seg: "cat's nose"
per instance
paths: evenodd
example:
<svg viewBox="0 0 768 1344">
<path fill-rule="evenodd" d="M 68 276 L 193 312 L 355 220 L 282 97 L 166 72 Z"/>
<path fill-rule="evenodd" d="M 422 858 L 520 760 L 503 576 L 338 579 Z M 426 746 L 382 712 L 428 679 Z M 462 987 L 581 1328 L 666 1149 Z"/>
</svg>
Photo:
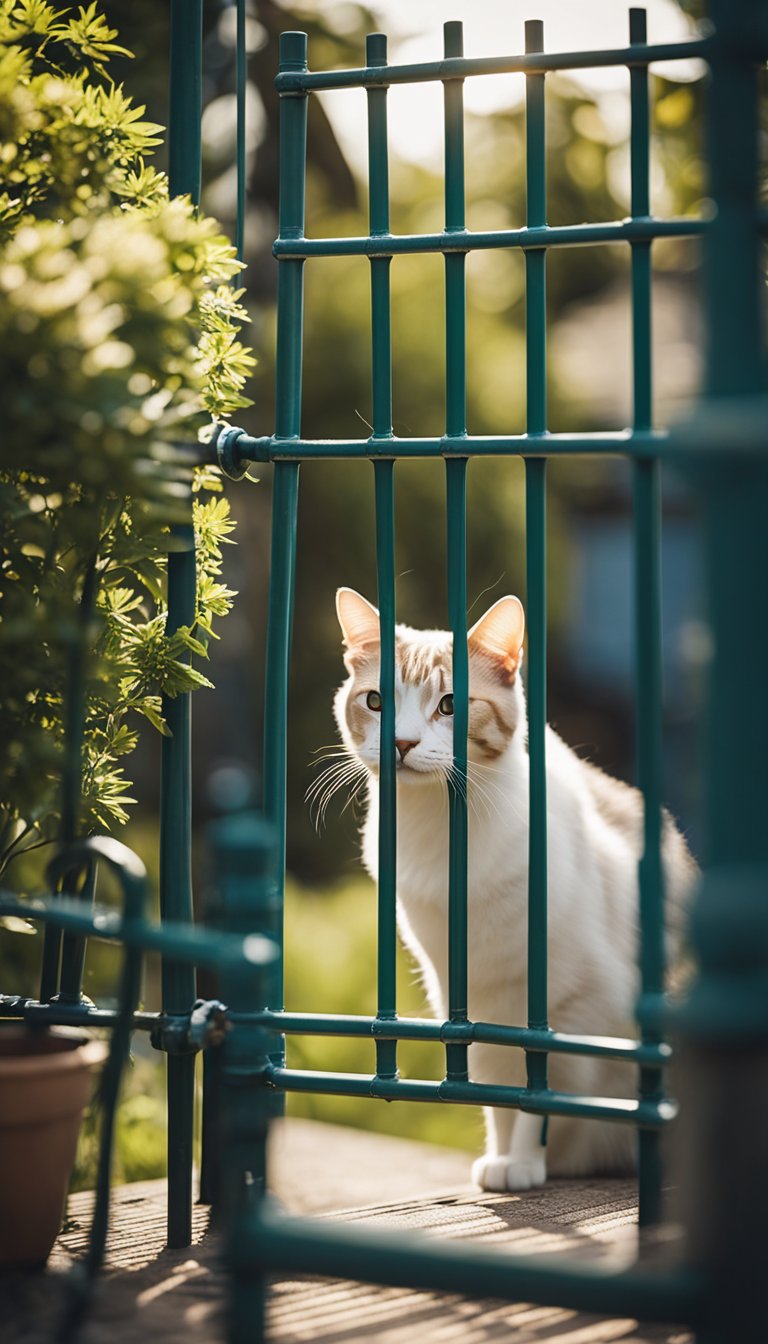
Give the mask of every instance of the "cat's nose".
<svg viewBox="0 0 768 1344">
<path fill-rule="evenodd" d="M 396 746 L 400 756 L 401 760 L 404 760 L 407 753 L 414 747 L 418 745 L 418 741 L 396 739 Z"/>
</svg>

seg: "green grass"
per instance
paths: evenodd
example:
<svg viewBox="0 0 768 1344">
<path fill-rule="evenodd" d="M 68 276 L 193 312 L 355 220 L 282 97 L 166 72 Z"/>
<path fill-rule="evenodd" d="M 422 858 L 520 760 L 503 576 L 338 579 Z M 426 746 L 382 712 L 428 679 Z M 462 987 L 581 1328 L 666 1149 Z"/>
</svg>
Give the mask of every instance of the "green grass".
<svg viewBox="0 0 768 1344">
<path fill-rule="evenodd" d="M 149 1059 L 133 1057 L 124 1075 L 120 1103 L 118 1108 L 113 1159 L 113 1183 L 122 1184 L 162 1176 L 166 1174 L 165 1063 L 161 1058 Z M 92 1104 L 87 1110 L 80 1132 L 76 1162 L 70 1183 L 70 1191 L 94 1188 L 98 1155 L 98 1107 Z"/>
<path fill-rule="evenodd" d="M 360 876 L 328 890 L 306 889 L 291 883 L 286 894 L 286 1007 L 292 1011 L 373 1014 L 376 1002 L 376 898 L 374 885 Z M 479 1108 L 302 1094 L 288 1095 L 287 1113 L 477 1151 L 482 1147 L 482 1118 Z M 358 1038 L 296 1037 L 288 1039 L 288 1062 L 290 1067 L 367 1073 L 375 1072 L 374 1042 Z M 397 1052 L 401 1076 L 437 1080 L 444 1076 L 445 1050 L 436 1043 L 402 1042 Z M 398 952 L 398 1010 L 402 1016 L 430 1016 L 415 966 L 401 947 Z"/>
</svg>

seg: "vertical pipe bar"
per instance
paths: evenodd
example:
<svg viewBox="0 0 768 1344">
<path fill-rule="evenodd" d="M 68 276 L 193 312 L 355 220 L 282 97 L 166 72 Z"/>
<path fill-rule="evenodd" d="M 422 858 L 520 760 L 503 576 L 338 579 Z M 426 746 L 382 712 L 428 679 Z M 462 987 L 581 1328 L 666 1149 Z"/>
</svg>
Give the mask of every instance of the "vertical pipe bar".
<svg viewBox="0 0 768 1344">
<path fill-rule="evenodd" d="M 79 604 L 77 626 L 69 651 L 64 752 L 61 777 L 61 808 L 60 837 L 65 843 L 74 839 L 78 827 L 82 786 L 82 750 L 86 710 L 86 685 L 89 639 L 97 586 L 96 556 L 94 555 L 86 567 Z M 41 983 L 41 1001 L 50 1001 L 55 997 L 63 1002 L 80 1003 L 86 939 L 79 937 L 46 927 L 44 937 Z M 92 901 L 95 878 L 95 864 L 91 864 L 83 897 Z M 61 890 L 67 894 L 68 879 L 76 875 L 64 875 Z"/>
<path fill-rule="evenodd" d="M 392 1019 L 396 1016 L 396 852 L 395 641 L 394 514 L 394 462 L 383 460 L 374 462 L 376 514 L 376 553 L 378 600 L 380 616 L 380 692 L 382 699 L 380 731 L 379 813 L 377 1016 Z M 390 316 L 390 257 L 371 259 L 372 384 L 373 437 L 386 439 L 392 435 L 391 323 Z M 369 171 L 369 230 L 372 237 L 389 233 L 388 137 L 387 130 L 387 90 L 383 87 L 367 90 Z M 397 1077 L 397 1042 L 376 1040 L 376 1066 L 379 1077 Z M 366 65 L 385 66 L 387 62 L 387 43 L 385 34 L 370 34 L 366 41 Z"/>
<path fill-rule="evenodd" d="M 75 1340 L 93 1292 L 95 1278 L 102 1265 L 109 1224 L 111 1175 L 115 1122 L 123 1070 L 128 1060 L 131 1042 L 132 1020 L 140 994 L 142 967 L 142 949 L 127 944 L 124 948 L 117 1014 L 113 1024 L 110 1050 L 99 1085 L 99 1103 L 101 1114 L 101 1129 L 96 1180 L 95 1199 L 87 1251 L 80 1264 L 80 1273 L 69 1294 L 55 1336 L 59 1340 Z M 119 872 L 123 895 L 123 925 L 129 926 L 142 919 L 145 913 L 147 892 L 146 875 L 142 864 L 134 859 L 132 870 Z"/>
<path fill-rule="evenodd" d="M 380 691 L 382 701 L 380 735 L 378 925 L 377 1015 L 391 1020 L 396 1017 L 396 825 L 395 660 L 394 506 L 394 461 L 375 462 L 376 538 L 376 555 L 381 648 Z M 376 1041 L 377 1073 L 383 1077 L 397 1077 L 396 1041 Z"/>
<path fill-rule="evenodd" d="M 768 702 L 765 695 L 765 669 L 768 658 L 768 461 L 764 451 L 737 457 L 725 432 L 717 453 L 701 454 L 694 466 L 703 499 L 705 555 L 713 655 L 709 668 L 704 872 L 691 916 L 691 942 L 699 968 L 690 998 L 680 1053 L 685 1089 L 682 1095 L 680 1148 L 687 1158 L 682 1203 L 688 1240 L 686 1256 L 711 1287 L 706 1334 L 707 1344 L 760 1344 L 765 1334 L 765 1209 L 768 1198 L 768 994 L 768 830 L 765 824 L 765 799 L 768 792 Z M 716 35 L 708 94 L 709 193 L 717 206 L 706 245 L 707 385 L 702 414 L 714 400 L 723 423 L 750 413 L 748 400 L 765 393 L 765 335 L 760 320 L 764 283 L 759 234 L 761 90 L 759 55 L 766 32 L 763 0 L 711 0 L 708 7 Z"/>
<path fill-rule="evenodd" d="M 61 938 L 51 939 L 45 937 L 43 944 L 40 983 L 40 1001 L 44 1003 L 52 1000 L 58 989 L 61 948 Z"/>
<path fill-rule="evenodd" d="M 372 409 L 374 438 L 392 437 L 392 375 L 391 360 L 390 257 L 371 258 L 372 368 Z M 387 235 L 390 229 L 388 157 L 387 87 L 367 88 L 369 191 L 369 232 L 372 237 Z M 387 65 L 387 40 L 385 34 L 370 34 L 366 40 L 366 65 L 383 67 Z"/>
<path fill-rule="evenodd" d="M 768 757 L 768 719 L 763 692 L 766 642 L 765 597 L 765 457 L 732 462 L 725 451 L 705 479 L 705 546 L 713 640 L 707 732 L 706 866 L 766 861 L 765 799 L 767 790 L 765 768 Z M 708 341 L 706 371 L 708 397 L 738 409 L 737 397 L 766 391 L 765 336 L 760 327 L 763 285 L 758 214 L 759 178 L 760 75 L 750 53 L 758 50 L 761 16 L 765 9 L 759 0 L 745 0 L 741 7 L 711 0 L 709 7 L 722 38 L 713 59 L 708 115 L 711 191 L 717 207 L 705 252 Z M 733 655 L 749 639 L 751 651 Z"/>
<path fill-rule="evenodd" d="M 169 192 L 171 196 L 189 195 L 195 204 L 199 204 L 201 181 L 202 145 L 201 132 L 202 88 L 202 22 L 203 0 L 171 0 L 171 37 L 169 83 Z"/>
<path fill-rule="evenodd" d="M 66 935 L 63 941 L 61 960 L 60 987 L 58 1002 L 80 1004 L 82 996 L 82 982 L 88 941 L 84 938 Z M 88 866 L 80 898 L 85 903 L 92 907 L 95 901 L 98 864 L 92 860 Z"/>
<path fill-rule="evenodd" d="M 449 787 L 450 850 L 449 855 L 449 1018 L 454 1023 L 468 1020 L 468 896 L 467 749 L 469 681 L 467 634 L 466 561 L 466 490 L 467 458 L 455 458 L 446 461 L 448 590 L 449 622 L 453 637 L 453 686 L 454 708 L 453 772 Z M 460 1080 L 468 1077 L 467 1050 L 466 1045 L 446 1045 L 447 1078 Z"/>
<path fill-rule="evenodd" d="M 266 1149 L 270 1114 L 274 1113 L 275 1094 L 266 1088 L 265 1075 L 272 1035 L 253 1023 L 253 1016 L 271 998 L 269 983 L 274 946 L 264 939 L 263 954 L 251 964 L 239 956 L 223 969 L 233 1027 L 216 1053 L 220 1058 L 221 1115 L 218 1135 L 222 1159 L 219 1201 L 227 1236 L 226 1250 L 231 1259 L 243 1241 L 243 1221 L 266 1193 L 267 1157 Z M 215 878 L 215 921 L 234 934 L 250 935 L 266 933 L 272 921 L 273 834 L 260 815 L 249 811 L 222 817 L 209 828 Z M 265 1338 L 266 1280 L 257 1263 L 250 1265 L 246 1271 L 234 1269 L 228 1303 L 227 1338 L 230 1344 L 256 1344 Z"/>
<path fill-rule="evenodd" d="M 221 1145 L 219 1119 L 221 1088 L 221 1057 L 218 1051 L 205 1050 L 201 1061 L 203 1073 L 199 1199 L 201 1203 L 215 1205 L 219 1202 L 220 1188 L 219 1158 Z M 237 185 L 236 220 L 236 247 L 238 259 L 242 261 L 244 257 L 244 236 L 247 183 L 246 135 L 247 52 L 246 47 L 246 0 L 236 0 L 236 163 Z M 238 276 L 232 278 L 233 287 L 238 285 Z"/>
<path fill-rule="evenodd" d="M 220 1124 L 221 1088 L 221 1059 L 219 1050 L 206 1049 L 203 1053 L 203 1072 L 200 1173 L 198 1203 L 216 1208 L 220 1203 L 221 1183 L 221 1147 Z"/>
<path fill-rule="evenodd" d="M 447 566 L 449 622 L 453 637 L 453 769 L 449 787 L 449 925 L 448 968 L 449 991 L 448 1014 L 452 1023 L 468 1020 L 468 890 L 467 744 L 469 689 L 466 578 L 466 457 L 446 460 Z M 465 253 L 451 253 L 445 255 L 446 311 L 446 433 L 457 438 L 466 435 L 466 308 Z M 445 226 L 448 231 L 465 229 L 463 80 L 449 80 L 444 83 L 445 134 Z M 446 1077 L 457 1080 L 468 1078 L 468 1054 L 466 1045 L 446 1045 Z M 446 59 L 463 55 L 463 24 L 454 21 L 444 24 L 444 50 Z"/>
<path fill-rule="evenodd" d="M 664 898 L 661 859 L 662 693 L 661 644 L 661 533 L 660 472 L 658 459 L 647 459 L 634 462 L 635 670 L 636 720 L 635 743 L 637 778 L 644 800 L 643 850 L 638 869 L 640 908 L 640 966 L 642 995 L 661 994 L 664 980 Z M 652 427 L 652 340 L 651 307 L 652 291 L 651 246 L 650 241 L 631 244 L 631 265 L 633 360 L 633 424 L 638 430 Z M 631 209 L 633 218 L 647 217 L 650 212 L 649 169 L 650 120 L 647 66 L 633 66 L 630 71 L 631 123 Z M 639 1225 L 651 1225 L 659 1220 L 661 1195 L 661 1148 L 659 1131 L 641 1130 L 639 1134 Z M 659 1069 L 640 1069 L 640 1098 L 657 1099 L 662 1095 L 663 1077 Z M 646 11 L 633 8 L 630 12 L 630 43 L 643 45 L 647 40 Z M 656 1044 L 661 1037 L 659 1031 L 643 1026 L 643 1041 Z"/>
<path fill-rule="evenodd" d="M 764 281 L 754 282 L 761 272 L 761 240 L 755 201 L 755 181 L 760 152 L 760 124 L 754 114 L 765 89 L 758 84 L 758 53 L 764 49 L 766 25 L 763 0 L 741 0 L 741 4 L 730 6 L 722 0 L 710 0 L 707 8 L 721 40 L 713 54 L 711 93 L 707 109 L 711 193 L 716 193 L 717 210 L 706 243 L 706 298 L 708 313 L 706 363 L 708 396 L 751 395 L 765 386 L 765 336 L 762 317 Z M 731 792 L 725 816 L 740 810 L 736 796 Z M 743 818 L 735 816 L 736 829 L 742 828 Z M 729 129 L 738 124 L 738 137 Z"/>
<path fill-rule="evenodd" d="M 546 494 L 546 458 L 526 459 L 526 570 L 528 646 L 529 859 L 528 898 L 528 1026 L 539 1029 L 548 1027 L 547 797 L 546 774 Z M 546 350 L 546 253 L 544 249 L 526 250 L 526 334 L 527 434 L 545 435 L 547 431 Z M 540 226 L 546 223 L 545 75 L 526 75 L 527 225 Z M 547 1087 L 547 1055 L 528 1052 L 526 1056 L 528 1087 L 539 1089 Z M 543 24 L 536 19 L 525 22 L 525 52 L 544 51 Z"/>
<path fill-rule="evenodd" d="M 236 244 L 238 259 L 242 261 L 244 256 L 244 235 L 247 182 L 246 139 L 247 54 L 246 49 L 246 0 L 236 0 L 236 143 L 237 189 Z"/>
<path fill-rule="evenodd" d="M 163 739 L 160 817 L 160 904 L 161 918 L 190 923 L 193 917 L 191 866 L 191 707 L 189 693 L 163 699 L 163 712 L 172 736 Z M 169 148 L 169 194 L 190 196 L 195 204 L 199 203 L 201 172 L 202 52 L 202 0 L 172 0 L 171 15 Z M 168 1113 L 168 1244 L 172 1247 L 187 1246 L 191 1240 L 194 1083 L 195 1055 L 171 1055 L 167 1063 Z M 174 528 L 175 535 L 184 541 L 187 549 L 171 552 L 168 557 L 168 608 L 166 632 L 171 635 L 179 626 L 194 624 L 196 603 L 196 572 L 193 529 L 191 523 Z M 162 995 L 164 1012 L 171 1015 L 188 1011 L 196 996 L 196 974 L 192 966 L 170 964 L 162 961 Z"/>
<path fill-rule="evenodd" d="M 273 480 L 271 564 L 266 659 L 264 750 L 264 812 L 276 835 L 273 900 L 278 912 L 276 934 L 281 958 L 273 980 L 275 1000 L 268 1006 L 278 1010 L 284 1006 L 284 982 L 282 954 L 286 840 L 286 764 L 288 685 L 294 597 L 298 487 L 298 462 L 275 463 Z M 276 434 L 294 439 L 300 435 L 301 419 L 303 308 L 303 260 L 288 259 L 279 261 L 278 278 L 276 388 Z M 281 238 L 301 236 L 304 228 L 307 95 L 290 96 L 280 99 L 280 178 L 279 229 Z M 280 35 L 280 72 L 307 69 L 307 35 L 300 32 L 285 32 Z M 278 1041 L 274 1058 L 284 1060 L 284 1040 Z"/>
<path fill-rule="evenodd" d="M 446 299 L 446 430 L 449 435 L 460 436 L 466 434 L 466 343 L 465 252 L 445 253 Z M 463 231 L 465 227 L 464 118 L 463 105 L 463 81 L 454 79 L 444 83 L 445 134 L 445 231 Z M 463 56 L 463 24 L 453 20 L 444 24 L 444 51 L 447 58 Z"/>
</svg>

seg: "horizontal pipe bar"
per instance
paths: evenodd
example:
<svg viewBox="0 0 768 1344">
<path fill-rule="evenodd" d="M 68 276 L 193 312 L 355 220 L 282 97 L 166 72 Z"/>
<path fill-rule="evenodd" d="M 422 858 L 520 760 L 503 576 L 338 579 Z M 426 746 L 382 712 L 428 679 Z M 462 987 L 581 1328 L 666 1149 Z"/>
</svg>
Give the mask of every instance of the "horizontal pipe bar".
<svg viewBox="0 0 768 1344">
<path fill-rule="evenodd" d="M 237 439 L 236 449 L 240 463 L 334 459 L 378 459 L 495 456 L 545 457 L 577 454 L 592 455 L 620 455 L 654 457 L 662 453 L 673 437 L 666 430 L 636 431 L 626 429 L 608 432 L 479 436 L 447 436 L 428 438 L 373 437 L 359 440 L 347 439 L 310 440 L 298 437 L 288 438 L 275 435 L 256 438 L 243 434 Z"/>
<path fill-rule="evenodd" d="M 326 1035 L 344 1037 L 450 1042 L 483 1043 L 521 1047 L 532 1051 L 587 1055 L 627 1060 L 631 1062 L 662 1066 L 671 1061 L 672 1048 L 666 1042 L 648 1048 L 630 1039 L 569 1034 L 480 1022 L 442 1023 L 428 1020 L 408 1018 L 389 1019 L 348 1015 L 285 1013 L 262 1012 L 257 1017 L 258 1024 L 272 1030 L 294 1035 Z"/>
<path fill-rule="evenodd" d="M 73 1028 L 142 1031 L 150 1033 L 153 1047 L 171 1056 L 191 1055 L 211 1045 L 220 1043 L 224 1028 L 223 1021 L 219 1020 L 212 1026 L 212 1015 L 206 1023 L 195 1023 L 196 1012 L 191 1007 L 184 1013 L 169 1015 L 163 1012 L 135 1011 L 126 1021 L 118 1009 L 99 1008 L 89 1004 L 69 1004 L 59 1000 L 54 1003 L 45 1003 L 16 996 L 0 996 L 0 1020 L 20 1021 L 40 1027 L 65 1026 Z M 216 1017 L 220 1019 L 229 1011 L 223 1005 L 216 1003 L 207 1006 L 217 1010 Z M 133 948 L 132 953 L 140 958 L 142 948 Z M 230 1021 L 235 1014 L 229 1014 Z"/>
<path fill-rule="evenodd" d="M 282 95 L 299 94 L 315 90 L 385 86 L 393 84 L 461 79 L 477 75 L 512 73 L 545 73 L 550 71 L 619 66 L 647 65 L 652 62 L 693 58 L 708 59 L 713 44 L 707 39 L 676 43 L 636 45 L 624 48 L 560 53 L 535 53 L 476 58 L 460 57 L 447 58 L 439 61 L 330 71 L 287 72 L 278 75 L 275 82 L 278 93 Z"/>
<path fill-rule="evenodd" d="M 273 244 L 273 255 L 281 260 L 354 255 L 373 257 L 390 257 L 397 254 L 464 252 L 479 250 L 516 248 L 529 249 L 558 246 L 579 246 L 618 242 L 634 242 L 671 237 L 696 237 L 707 234 L 712 221 L 695 217 L 660 219 L 649 216 L 647 218 L 556 226 L 534 225 L 511 229 L 480 231 L 461 229 L 423 234 L 379 234 L 334 238 L 278 237 Z"/>
<path fill-rule="evenodd" d="M 439 1247 L 411 1233 L 406 1239 L 400 1230 L 388 1232 L 324 1221 L 299 1220 L 275 1214 L 261 1202 L 240 1226 L 233 1247 L 235 1273 L 251 1273 L 254 1262 L 264 1271 L 297 1271 L 337 1277 L 342 1264 L 345 1276 L 356 1280 L 572 1308 L 580 1311 L 633 1319 L 695 1323 L 704 1312 L 706 1285 L 700 1276 L 685 1266 L 671 1270 L 609 1269 L 572 1261 L 563 1256 L 523 1255 L 440 1240 Z"/>
<path fill-rule="evenodd" d="M 580 1036 L 483 1023 L 441 1023 L 416 1019 L 387 1019 L 338 1015 L 265 1012 L 254 1015 L 254 1023 L 285 1034 L 348 1037 L 431 1042 L 484 1043 L 524 1048 L 533 1051 L 613 1058 L 644 1065 L 663 1067 L 671 1062 L 673 1050 L 667 1043 L 651 1046 L 620 1038 Z M 75 1004 L 47 1003 L 9 995 L 0 997 L 0 1019 L 20 1018 L 60 1025 L 109 1028 L 117 1020 L 117 1010 Z M 162 1013 L 141 1011 L 132 1016 L 132 1030 L 150 1031 L 161 1018 Z"/>
<path fill-rule="evenodd" d="M 129 946 L 162 953 L 170 961 L 217 967 L 223 962 L 242 960 L 254 967 L 268 967 L 276 961 L 277 953 L 274 943 L 258 934 L 233 935 L 181 923 L 175 924 L 165 921 L 162 926 L 137 919 L 126 920 L 115 912 L 98 912 L 91 916 L 83 913 L 79 902 L 60 899 L 52 906 L 1 898 L 0 915 L 15 915 L 31 921 L 40 920 L 52 926 L 101 940 L 119 942 Z"/>
<path fill-rule="evenodd" d="M 671 1061 L 673 1051 L 667 1043 L 649 1046 L 623 1038 L 581 1036 L 485 1023 L 445 1023 L 409 1018 L 388 1019 L 358 1016 L 287 1013 L 264 1011 L 253 1016 L 253 1023 L 282 1034 L 368 1038 L 379 1040 L 412 1040 L 426 1042 L 486 1043 L 523 1048 L 534 1051 L 614 1058 L 645 1065 L 662 1067 Z M 15 996 L 1 996 L 0 1001 L 0 1018 L 22 1018 L 57 1025 L 108 1027 L 116 1021 L 117 1011 L 85 1005 L 50 1004 Z M 150 1031 L 161 1018 L 160 1012 L 136 1012 L 132 1019 L 132 1029 Z"/>
<path fill-rule="evenodd" d="M 518 456 L 523 458 L 571 455 L 605 455 L 652 458 L 659 455 L 682 463 L 693 455 L 752 457 L 765 454 L 765 425 L 768 414 L 768 398 L 759 395 L 748 401 L 723 398 L 702 401 L 695 415 L 670 430 L 625 429 L 606 432 L 569 434 L 478 436 L 405 439 L 375 435 L 366 440 L 333 439 L 313 440 L 276 435 L 253 438 L 241 430 L 234 430 L 232 465 L 244 472 L 249 463 L 291 460 L 432 458 L 455 456 Z M 216 460 L 209 448 L 200 458 L 200 462 Z"/>
<path fill-rule="evenodd" d="M 651 1101 L 617 1098 L 592 1098 L 545 1089 L 536 1091 L 521 1087 L 450 1080 L 441 1081 L 381 1078 L 371 1075 L 289 1069 L 271 1065 L 264 1073 L 265 1082 L 279 1091 L 367 1097 L 391 1101 L 398 1100 L 512 1107 L 537 1114 L 589 1118 L 654 1128 L 668 1124 L 677 1114 L 677 1106 L 669 1100 Z"/>
<path fill-rule="evenodd" d="M 0 1019 L 21 1019 L 51 1026 L 67 1026 L 89 1028 L 111 1028 L 116 1024 L 119 1014 L 117 1009 L 107 1009 L 81 1004 L 46 1003 L 14 996 L 1 996 L 0 1001 Z M 135 1012 L 131 1019 L 131 1030 L 151 1031 L 163 1015 L 158 1012 Z"/>
</svg>

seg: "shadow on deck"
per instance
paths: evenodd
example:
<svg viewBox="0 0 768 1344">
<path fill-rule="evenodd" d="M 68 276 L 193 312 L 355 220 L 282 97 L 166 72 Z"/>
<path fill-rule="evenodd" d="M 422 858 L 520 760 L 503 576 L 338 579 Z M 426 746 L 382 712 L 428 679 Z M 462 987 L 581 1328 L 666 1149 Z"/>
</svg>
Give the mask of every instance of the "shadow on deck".
<svg viewBox="0 0 768 1344">
<path fill-rule="evenodd" d="M 277 1125 L 271 1161 L 272 1187 L 288 1211 L 321 1217 L 344 1210 L 344 1221 L 500 1246 L 531 1254 L 561 1252 L 614 1265 L 634 1259 L 637 1244 L 635 1186 L 633 1181 L 610 1179 L 554 1181 L 544 1189 L 516 1195 L 482 1195 L 467 1184 L 469 1161 L 466 1153 L 307 1121 L 289 1120 Z M 586 1344 L 619 1340 L 634 1344 L 687 1344 L 694 1337 L 679 1327 L 639 1326 L 632 1320 L 588 1316 L 563 1309 L 493 1301 L 470 1301 L 451 1295 L 345 1282 L 341 1263 L 337 1280 L 300 1277 L 279 1280 L 272 1286 L 269 1339 L 276 1344 L 350 1344 L 363 1339 L 395 1344 L 473 1344 L 506 1339 L 517 1343 Z M 153 1344 L 215 1344 L 224 1340 L 225 1275 L 220 1262 L 220 1238 L 208 1229 L 209 1209 L 195 1207 L 193 1245 L 181 1251 L 165 1250 L 165 1181 L 151 1181 L 116 1189 L 106 1268 L 81 1344 L 136 1344 L 150 1336 Z M 67 1222 L 54 1251 L 48 1273 L 0 1279 L 4 1344 L 48 1344 L 63 1299 L 63 1271 L 85 1248 L 92 1204 L 90 1192 L 70 1197 Z"/>
</svg>

